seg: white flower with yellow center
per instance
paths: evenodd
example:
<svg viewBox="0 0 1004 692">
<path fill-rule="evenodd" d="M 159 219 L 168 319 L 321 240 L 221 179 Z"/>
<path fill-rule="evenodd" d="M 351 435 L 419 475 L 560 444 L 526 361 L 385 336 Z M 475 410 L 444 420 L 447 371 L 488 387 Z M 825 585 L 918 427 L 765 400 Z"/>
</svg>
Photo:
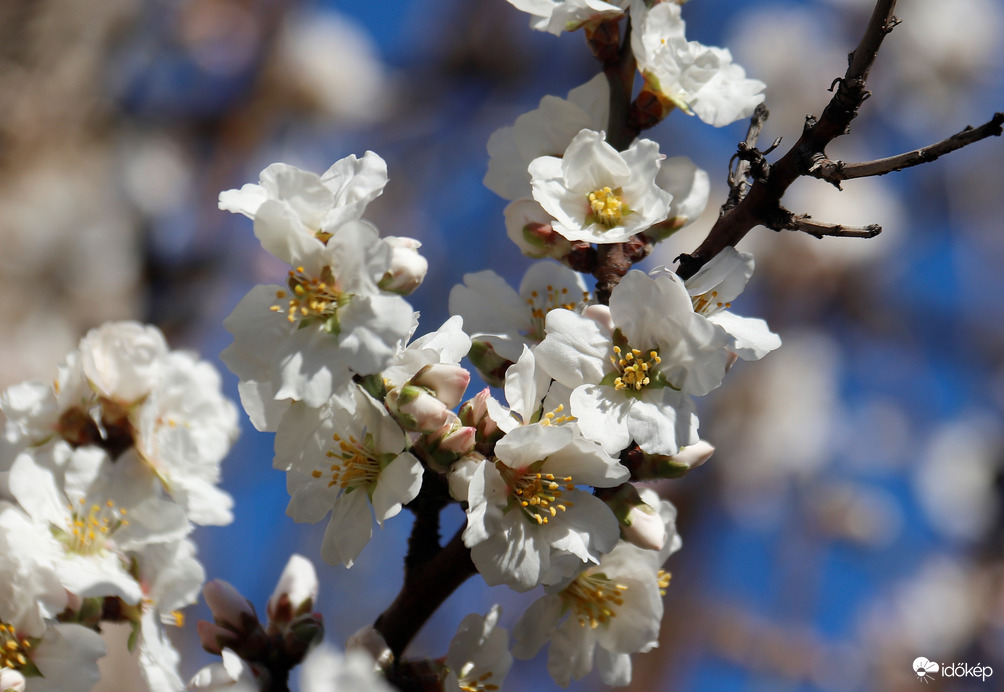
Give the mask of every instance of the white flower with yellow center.
<svg viewBox="0 0 1004 692">
<path fill-rule="evenodd" d="M 675 454 L 681 446 L 698 442 L 696 413 L 689 395 L 704 395 L 719 385 L 727 369 L 729 336 L 722 329 L 696 313 L 681 279 L 668 273 L 653 278 L 639 271 L 629 272 L 611 294 L 610 306 L 589 306 L 582 315 L 562 309 L 549 312 L 546 324 L 547 336 L 534 352 L 538 363 L 558 382 L 572 389 L 569 403 L 583 435 L 601 444 L 606 453 L 617 454 L 634 440 L 646 453 Z"/>
<path fill-rule="evenodd" d="M 142 596 L 141 586 L 130 572 L 130 554 L 147 545 L 178 540 L 192 530 L 183 511 L 178 505 L 151 495 L 128 508 L 111 498 L 121 488 L 102 477 L 108 461 L 106 453 L 94 447 L 84 447 L 73 450 L 60 441 L 36 452 L 38 460 L 28 453 L 20 454 L 12 466 L 9 478 L 9 492 L 32 521 L 25 531 L 32 531 L 37 553 L 49 556 L 60 581 L 66 590 L 80 598 L 114 596 L 132 605 L 138 603 Z"/>
<path fill-rule="evenodd" d="M 347 222 L 361 219 L 368 203 L 380 195 L 388 180 L 386 164 L 375 152 L 367 151 L 360 160 L 354 155 L 341 159 L 320 175 L 281 163 L 272 164 L 261 172 L 259 184 L 245 184 L 242 188 L 223 191 L 219 197 L 219 209 L 242 214 L 255 221 L 254 232 L 266 250 L 278 258 L 294 266 L 299 262 L 293 256 L 297 249 L 321 248 L 334 231 Z"/>
<path fill-rule="evenodd" d="M 253 424 L 260 430 L 274 430 L 290 399 L 317 407 L 348 384 L 353 374 L 375 374 L 388 365 L 400 341 L 407 338 L 413 326 L 411 306 L 399 296 L 382 291 L 377 285 L 390 266 L 392 249 L 380 240 L 374 227 L 360 220 L 342 225 L 318 250 L 295 255 L 296 268 L 290 271 L 286 286 L 262 285 L 250 290 L 223 324 L 234 336 L 234 342 L 220 356 L 240 380 L 241 401 Z"/>
<path fill-rule="evenodd" d="M 619 243 L 665 219 L 669 212 L 671 195 L 657 186 L 655 181 L 663 158 L 657 143 L 646 139 L 637 140 L 627 151 L 619 152 L 604 141 L 605 133 L 584 129 L 571 141 L 562 158 L 542 156 L 532 161 L 529 167 L 534 199 L 554 218 L 553 229 L 568 239 L 596 243 Z"/>
<path fill-rule="evenodd" d="M 577 486 L 613 487 L 628 477 L 628 470 L 571 427 L 537 424 L 516 428 L 495 445 L 495 457 L 480 462 L 472 477 L 468 490 L 468 523 L 463 535 L 465 545 L 471 548 L 474 564 L 489 585 L 504 583 L 519 591 L 525 591 L 539 584 L 550 567 L 552 554 L 570 553 L 583 562 L 595 562 L 616 543 L 619 531 L 616 519 L 605 503 Z"/>
<path fill-rule="evenodd" d="M 726 49 L 705 46 L 695 41 L 686 41 L 680 6 L 674 2 L 664 2 L 649 8 L 643 0 L 633 0 L 631 7 L 633 26 L 631 45 L 647 88 L 663 102 L 665 112 L 677 107 L 711 125 L 720 127 L 751 115 L 756 106 L 764 100 L 764 82 L 746 78 L 744 68 L 732 62 L 731 53 Z"/>
<path fill-rule="evenodd" d="M 464 283 L 456 285 L 450 292 L 449 307 L 451 313 L 462 316 L 467 330 L 474 340 L 488 344 L 503 358 L 515 362 L 522 352 L 523 345 L 536 346 L 544 337 L 544 323 L 547 313 L 554 309 L 580 310 L 591 301 L 581 274 L 552 262 L 539 262 L 531 265 L 524 275 L 518 293 L 511 288 L 501 276 L 489 270 L 464 275 Z"/>
<path fill-rule="evenodd" d="M 275 467 L 287 472 L 287 488 L 291 496 L 287 512 L 295 521 L 316 523 L 332 512 L 320 552 L 329 564 L 343 564 L 350 567 L 372 535 L 371 505 L 373 514 L 379 524 L 399 513 L 403 506 L 415 498 L 421 487 L 423 468 L 419 460 L 407 450 L 408 442 L 404 432 L 382 406 L 358 388 L 353 388 L 351 401 L 333 401 L 324 407 L 313 409 L 300 404 L 292 405 L 297 414 L 285 416 L 277 432 L 275 443 Z"/>
<path fill-rule="evenodd" d="M 643 499 L 658 510 L 665 527 L 667 538 L 661 550 L 646 550 L 622 541 L 596 565 L 591 565 L 575 576 L 547 589 L 548 594 L 533 603 L 515 625 L 513 654 L 520 659 L 532 658 L 550 640 L 547 669 L 558 685 L 565 686 L 589 673 L 595 665 L 606 685 L 625 686 L 631 681 L 631 653 L 648 651 L 656 646 L 663 609 L 661 595 L 669 583 L 669 574 L 660 569 L 667 557 L 682 546 L 675 527 L 676 509 L 667 501 L 661 500 L 653 490 L 641 489 Z"/>
</svg>

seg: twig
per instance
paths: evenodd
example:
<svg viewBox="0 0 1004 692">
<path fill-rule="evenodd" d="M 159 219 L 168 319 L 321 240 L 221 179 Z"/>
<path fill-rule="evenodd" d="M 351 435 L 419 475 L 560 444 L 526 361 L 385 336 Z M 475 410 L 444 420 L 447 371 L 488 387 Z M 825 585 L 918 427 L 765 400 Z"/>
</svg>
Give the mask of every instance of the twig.
<svg viewBox="0 0 1004 692">
<path fill-rule="evenodd" d="M 777 231 L 786 230 L 801 231 L 820 239 L 824 237 L 840 237 L 871 238 L 876 236 L 882 231 L 881 226 L 874 224 L 861 227 L 826 223 L 813 220 L 809 214 L 801 214 L 797 215 L 782 209 L 782 213 L 788 215 L 782 224 L 767 226 Z"/>
<path fill-rule="evenodd" d="M 893 16 L 896 0 L 878 0 L 858 47 L 849 55 L 849 64 L 844 77 L 835 81 L 836 91 L 819 119 L 808 118 L 799 139 L 780 160 L 770 167 L 765 179 L 754 181 L 749 191 L 735 207 L 719 218 L 707 237 L 692 255 L 680 255 L 678 273 L 682 278 L 689 278 L 727 246 L 735 246 L 754 226 L 764 223 L 765 218 L 777 211 L 783 194 L 795 179 L 807 173 L 813 162 L 818 161 L 830 141 L 847 132 L 862 103 L 870 96 L 864 85 L 883 39 L 898 22 Z"/>
<path fill-rule="evenodd" d="M 831 182 L 839 188 L 839 183 L 844 180 L 883 175 L 909 167 L 933 161 L 941 156 L 991 136 L 1001 136 L 1004 122 L 1004 113 L 997 112 L 991 120 L 976 128 L 969 126 L 957 133 L 941 141 L 923 148 L 893 156 L 866 162 L 852 163 L 822 159 L 816 162 L 809 171 L 809 175 Z"/>
<path fill-rule="evenodd" d="M 748 188 L 747 178 L 749 177 L 752 163 L 750 153 L 757 153 L 756 146 L 757 141 L 764 124 L 769 117 L 769 112 L 764 103 L 760 103 L 753 113 L 745 140 L 739 146 L 739 151 L 732 159 L 735 163 L 734 167 L 730 164 L 730 169 L 728 181 L 730 191 L 726 202 L 722 205 L 720 215 L 724 215 L 728 211 L 738 205 Z"/>
</svg>

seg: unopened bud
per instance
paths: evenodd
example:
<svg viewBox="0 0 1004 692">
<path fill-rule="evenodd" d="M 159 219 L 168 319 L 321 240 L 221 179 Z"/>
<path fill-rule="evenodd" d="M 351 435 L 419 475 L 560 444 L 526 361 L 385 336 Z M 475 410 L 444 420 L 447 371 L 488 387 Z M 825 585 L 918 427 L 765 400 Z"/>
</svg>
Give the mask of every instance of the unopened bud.
<svg viewBox="0 0 1004 692">
<path fill-rule="evenodd" d="M 505 372 L 513 362 L 499 355 L 491 344 L 483 341 L 473 340 L 471 348 L 468 354 L 468 358 L 478 371 L 485 383 L 491 386 L 500 387 L 504 385 Z"/>
<path fill-rule="evenodd" d="M 219 656 L 224 648 L 232 648 L 239 643 L 239 639 L 236 633 L 231 630 L 210 622 L 203 620 L 199 620 L 196 625 L 197 632 L 201 645 L 205 651 Z"/>
<path fill-rule="evenodd" d="M 392 249 L 391 266 L 378 283 L 381 289 L 401 295 L 408 295 L 421 285 L 426 275 L 428 268 L 428 262 L 418 251 L 421 243 L 413 238 L 391 236 L 383 239 Z"/>
<path fill-rule="evenodd" d="M 493 443 L 502 437 L 503 432 L 498 426 L 495 420 L 489 415 L 487 403 L 491 396 L 490 389 L 486 387 L 469 400 L 460 408 L 459 416 L 463 424 L 476 429 L 478 442 Z"/>
<path fill-rule="evenodd" d="M 534 199 L 520 199 L 509 204 L 504 211 L 507 235 L 517 246 L 524 255 L 536 259 L 548 257 L 562 259 L 571 249 L 571 242 L 565 237 L 553 230 L 551 218 Z"/>
<path fill-rule="evenodd" d="M 384 400 L 388 408 L 402 426 L 409 430 L 428 433 L 436 431 L 445 425 L 452 413 L 445 404 L 423 388 L 410 385 L 406 385 L 390 390 Z"/>
<path fill-rule="evenodd" d="M 312 611 L 317 597 L 319 585 L 316 571 L 311 561 L 301 555 L 293 554 L 288 561 L 268 602 L 266 610 L 270 623 L 281 626 L 289 623 L 296 617 Z"/>
<path fill-rule="evenodd" d="M 663 520 L 657 511 L 646 503 L 642 503 L 631 507 L 621 532 L 624 539 L 641 548 L 652 550 L 661 550 L 665 543 L 667 534 Z"/>
<path fill-rule="evenodd" d="M 714 447 L 709 443 L 700 439 L 697 443 L 683 447 L 674 455 L 661 455 L 647 453 L 635 447 L 622 454 L 622 461 L 631 471 L 632 480 L 640 481 L 677 478 L 682 477 L 708 460 L 714 454 Z"/>
<path fill-rule="evenodd" d="M 203 596 L 212 613 L 217 624 L 224 626 L 239 634 L 248 632 L 253 628 L 250 623 L 258 624 L 257 616 L 253 605 L 245 598 L 230 584 L 222 580 L 217 579 L 207 582 L 203 589 Z"/>
<path fill-rule="evenodd" d="M 26 680 L 23 674 L 16 670 L 4 668 L 0 670 L 0 692 L 23 692 L 26 688 Z"/>
<path fill-rule="evenodd" d="M 442 364 L 431 364 L 423 367 L 409 380 L 409 384 L 426 388 L 438 399 L 450 408 L 459 404 L 465 392 L 470 380 L 470 373 L 464 368 L 458 365 Z"/>
<path fill-rule="evenodd" d="M 427 434 L 427 448 L 434 462 L 444 471 L 452 464 L 473 450 L 476 442 L 476 430 L 472 427 L 464 426 L 459 418 L 451 412 L 450 418 L 444 426 L 433 433 Z"/>
<path fill-rule="evenodd" d="M 617 518 L 620 525 L 622 538 L 631 543 L 645 549 L 660 550 L 666 542 L 666 529 L 663 521 L 657 510 L 646 503 L 640 496 L 635 486 L 629 483 L 624 483 L 614 488 L 606 489 L 598 489 L 597 494 L 608 506 Z"/>
<path fill-rule="evenodd" d="M 324 634 L 323 620 L 319 613 L 305 614 L 298 617 L 292 622 L 283 639 L 283 648 L 286 660 L 293 664 L 299 663 L 314 646 L 323 640 Z"/>
<path fill-rule="evenodd" d="M 387 670 L 394 661 L 394 655 L 381 634 L 372 626 L 367 625 L 360 629 L 346 641 L 346 652 L 354 650 L 362 650 L 369 654 L 375 662 L 375 667 L 379 670 Z"/>
</svg>

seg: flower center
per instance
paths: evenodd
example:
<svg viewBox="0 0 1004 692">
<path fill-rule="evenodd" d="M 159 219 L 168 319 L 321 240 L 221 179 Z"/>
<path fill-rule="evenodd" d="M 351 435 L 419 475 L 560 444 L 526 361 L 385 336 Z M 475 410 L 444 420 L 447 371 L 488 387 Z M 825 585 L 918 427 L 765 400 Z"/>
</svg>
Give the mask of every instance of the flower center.
<svg viewBox="0 0 1004 692">
<path fill-rule="evenodd" d="M 509 467 L 497 460 L 496 465 L 510 491 L 510 506 L 518 506 L 525 515 L 539 525 L 547 524 L 559 511 L 563 512 L 574 503 L 561 499 L 563 490 L 574 491 L 574 484 L 571 476 L 557 477 L 549 473 L 541 473 L 530 468 L 518 470 Z"/>
<path fill-rule="evenodd" d="M 337 318 L 337 310 L 348 303 L 352 296 L 341 291 L 329 267 L 324 267 L 319 277 L 312 277 L 305 274 L 304 268 L 301 266 L 288 272 L 287 284 L 290 291 L 281 290 L 276 292 L 276 299 L 286 301 L 286 305 L 277 304 L 270 307 L 273 312 L 285 312 L 289 323 L 299 322 L 304 326 L 320 321 L 329 332 L 337 332 L 338 323 Z"/>
<path fill-rule="evenodd" d="M 458 673 L 458 677 L 459 689 L 463 692 L 492 692 L 500 689 L 499 686 L 489 682 L 493 675 L 493 671 L 488 671 L 476 677 L 471 676 L 476 672 L 474 662 L 467 662 Z"/>
<path fill-rule="evenodd" d="M 28 664 L 28 658 L 31 642 L 25 638 L 18 636 L 13 626 L 0 620 L 0 669 L 12 669 L 16 670 L 22 668 Z"/>
<path fill-rule="evenodd" d="M 591 299 L 588 291 L 583 291 L 579 302 L 572 300 L 567 287 L 557 289 L 549 283 L 543 293 L 533 290 L 526 302 L 530 309 L 531 321 L 531 329 L 523 335 L 536 341 L 542 341 L 545 335 L 544 327 L 546 316 L 551 310 L 561 308 L 574 311 L 580 305 L 586 303 Z"/>
<path fill-rule="evenodd" d="M 613 349 L 614 354 L 609 358 L 619 374 L 613 381 L 615 389 L 620 390 L 628 388 L 638 391 L 651 383 L 650 375 L 654 374 L 654 368 L 662 362 L 656 350 L 649 351 L 648 356 L 644 357 L 642 352 L 638 349 L 631 349 L 626 352 L 619 346 L 615 345 Z"/>
<path fill-rule="evenodd" d="M 104 505 L 92 504 L 86 509 L 86 499 L 82 498 L 78 501 L 81 507 L 76 510 L 72 504 L 67 505 L 70 512 L 68 530 L 56 533 L 69 552 L 84 555 L 92 555 L 102 552 L 111 536 L 121 527 L 128 525 L 129 521 L 123 518 L 127 513 L 126 508 L 116 509 L 114 501 L 108 500 Z"/>
<path fill-rule="evenodd" d="M 336 433 L 332 436 L 339 449 L 326 451 L 326 457 L 336 460 L 329 468 L 330 478 L 327 487 L 339 486 L 342 490 L 350 491 L 360 487 L 368 487 L 376 482 L 382 467 L 379 457 L 373 449 L 372 435 L 366 434 L 361 444 L 353 435 L 346 440 Z M 321 478 L 325 473 L 316 469 L 312 474 L 314 478 Z"/>
<path fill-rule="evenodd" d="M 731 303 L 722 302 L 717 300 L 718 295 L 717 291 L 713 290 L 697 296 L 693 296 L 692 300 L 695 312 L 706 316 L 710 316 L 722 309 L 726 309 L 731 307 Z"/>
<path fill-rule="evenodd" d="M 623 199 L 621 188 L 612 189 L 608 186 L 593 191 L 588 194 L 588 199 L 591 211 L 592 220 L 608 228 L 612 228 L 621 224 L 625 215 L 630 213 Z"/>
<path fill-rule="evenodd" d="M 566 607 L 571 609 L 582 627 L 588 626 L 594 629 L 609 622 L 616 614 L 616 608 L 623 604 L 622 594 L 629 587 L 614 582 L 601 573 L 580 575 L 560 593 Z"/>
</svg>

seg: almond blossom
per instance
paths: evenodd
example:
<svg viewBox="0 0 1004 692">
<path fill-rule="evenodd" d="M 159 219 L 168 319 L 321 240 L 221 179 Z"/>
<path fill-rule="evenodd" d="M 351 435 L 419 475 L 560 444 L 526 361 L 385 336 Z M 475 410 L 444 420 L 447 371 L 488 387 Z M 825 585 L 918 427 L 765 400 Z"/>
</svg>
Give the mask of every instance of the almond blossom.
<svg viewBox="0 0 1004 692">
<path fill-rule="evenodd" d="M 646 452 L 672 455 L 682 446 L 697 442 L 697 419 L 690 395 L 704 395 L 719 385 L 726 372 L 729 338 L 723 330 L 695 312 L 682 281 L 670 273 L 651 277 L 632 270 L 613 291 L 609 306 L 590 306 L 581 315 L 564 309 L 549 312 L 546 323 L 547 336 L 534 352 L 538 362 L 557 381 L 573 390 L 570 398 L 571 414 L 576 417 L 583 434 L 601 444 L 605 451 L 615 455 L 634 441 Z"/>
<path fill-rule="evenodd" d="M 316 523 L 331 513 L 321 552 L 326 562 L 351 566 L 372 535 L 371 504 L 372 513 L 380 524 L 398 514 L 403 506 L 416 497 L 421 487 L 423 468 L 418 459 L 407 450 L 408 440 L 404 432 L 382 406 L 360 389 L 355 388 L 349 408 L 336 403 L 315 409 L 296 403 L 299 415 L 285 418 L 277 433 L 275 467 L 287 472 L 287 488 L 291 497 L 286 511 L 295 521 Z"/>
<path fill-rule="evenodd" d="M 570 427 L 536 424 L 515 429 L 496 444 L 494 459 L 482 461 L 474 472 L 468 490 L 468 522 L 463 538 L 480 573 L 489 585 L 504 583 L 518 591 L 525 591 L 539 584 L 551 565 L 552 554 L 569 553 L 582 562 L 595 562 L 616 543 L 619 531 L 616 518 L 602 501 L 577 486 L 611 487 L 627 479 L 629 471 Z"/>
<path fill-rule="evenodd" d="M 611 3 L 600 0 L 508 0 L 513 6 L 532 15 L 531 27 L 537 30 L 559 35 L 565 31 L 574 31 L 585 26 L 593 25 L 606 20 L 614 19 L 623 15 L 627 4 L 627 0 L 615 0 Z"/>
<path fill-rule="evenodd" d="M 648 8 L 643 0 L 631 0 L 631 11 L 634 29 L 631 38 L 631 45 L 647 89 L 663 102 L 664 115 L 675 106 L 691 115 L 695 114 L 703 121 L 718 128 L 751 115 L 755 107 L 764 100 L 765 83 L 747 78 L 742 67 L 732 62 L 731 53 L 726 49 L 705 46 L 695 41 L 687 41 L 684 35 L 685 25 L 681 17 L 681 6 L 674 2 L 663 2 Z"/>
<path fill-rule="evenodd" d="M 671 195 L 654 184 L 662 157 L 657 143 L 646 139 L 637 140 L 627 151 L 619 152 L 606 142 L 604 133 L 583 129 L 571 142 L 562 157 L 542 156 L 531 162 L 529 168 L 534 199 L 554 218 L 553 229 L 568 239 L 596 243 L 619 243 L 665 219 L 669 211 Z"/>
</svg>

